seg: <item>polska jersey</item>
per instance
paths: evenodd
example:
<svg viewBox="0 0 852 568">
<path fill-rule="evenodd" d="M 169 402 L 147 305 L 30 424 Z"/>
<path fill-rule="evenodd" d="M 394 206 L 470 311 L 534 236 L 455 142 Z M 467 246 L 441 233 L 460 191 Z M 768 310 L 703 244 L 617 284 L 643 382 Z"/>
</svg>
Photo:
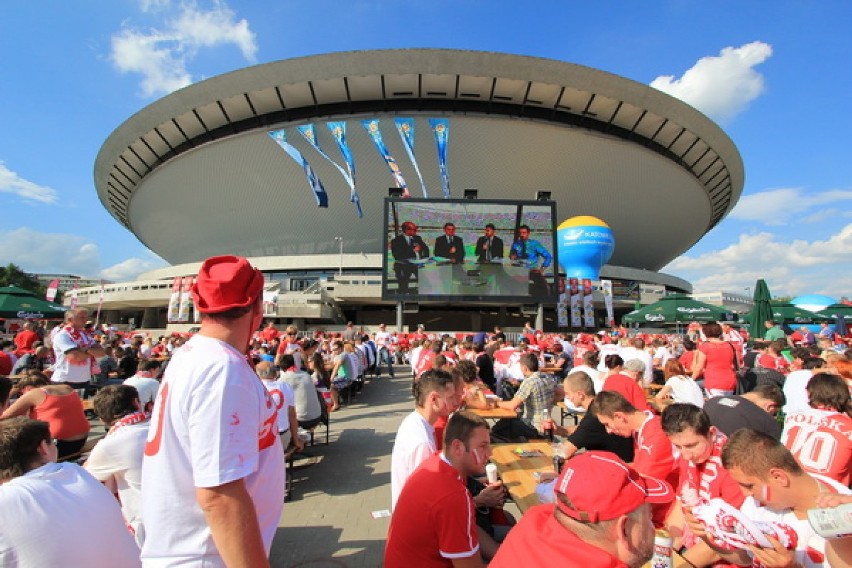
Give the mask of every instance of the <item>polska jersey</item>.
<svg viewBox="0 0 852 568">
<path fill-rule="evenodd" d="M 813 408 L 788 414 L 785 418 L 785 424 L 781 439 L 782 443 L 787 447 L 806 471 L 830 478 L 848 487 L 852 481 L 852 418 L 843 413 Z"/>
</svg>

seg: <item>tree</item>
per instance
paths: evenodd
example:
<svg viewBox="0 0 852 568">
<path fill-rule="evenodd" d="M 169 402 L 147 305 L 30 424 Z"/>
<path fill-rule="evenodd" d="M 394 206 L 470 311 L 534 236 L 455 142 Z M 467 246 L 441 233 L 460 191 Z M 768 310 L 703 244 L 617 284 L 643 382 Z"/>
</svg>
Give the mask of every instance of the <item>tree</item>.
<svg viewBox="0 0 852 568">
<path fill-rule="evenodd" d="M 32 292 L 41 297 L 44 297 L 47 288 L 33 276 L 25 272 L 19 267 L 13 263 L 9 263 L 7 267 L 0 267 L 0 286 L 16 286 Z"/>
</svg>

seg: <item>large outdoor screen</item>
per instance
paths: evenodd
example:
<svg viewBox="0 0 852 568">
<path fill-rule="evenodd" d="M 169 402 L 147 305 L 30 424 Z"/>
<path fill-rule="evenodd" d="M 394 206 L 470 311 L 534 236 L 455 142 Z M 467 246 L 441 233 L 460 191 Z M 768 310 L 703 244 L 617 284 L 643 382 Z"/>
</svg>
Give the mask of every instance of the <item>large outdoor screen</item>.
<svg viewBox="0 0 852 568">
<path fill-rule="evenodd" d="M 556 302 L 556 276 L 558 269 L 555 241 L 555 203 L 547 201 L 449 200 L 443 199 L 385 198 L 385 235 L 386 253 L 383 257 L 382 299 L 386 300 L 419 301 L 463 300 L 470 301 L 537 303 Z"/>
</svg>

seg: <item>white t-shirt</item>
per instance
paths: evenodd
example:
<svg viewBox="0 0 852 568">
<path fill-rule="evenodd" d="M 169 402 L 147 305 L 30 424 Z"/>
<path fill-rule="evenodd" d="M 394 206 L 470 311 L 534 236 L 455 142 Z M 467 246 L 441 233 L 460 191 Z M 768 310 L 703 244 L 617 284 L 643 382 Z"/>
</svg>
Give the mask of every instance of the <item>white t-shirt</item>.
<svg viewBox="0 0 852 568">
<path fill-rule="evenodd" d="M 242 354 L 224 342 L 197 333 L 182 348 L 177 350 L 165 372 L 160 391 L 156 399 L 143 461 L 142 510 L 147 533 L 141 556 L 146 566 L 176 566 L 203 562 L 205 566 L 223 566 L 203 513 L 196 500 L 196 488 L 212 488 L 242 479 L 254 504 L 265 549 L 268 554 L 282 511 L 284 500 L 284 455 L 277 431 L 275 403 Z"/>
<path fill-rule="evenodd" d="M 376 333 L 375 338 L 376 345 L 379 347 L 385 347 L 390 348 L 392 341 L 390 333 L 385 331 L 383 332 L 381 331 Z"/>
<path fill-rule="evenodd" d="M 652 361 L 658 359 L 660 362 L 658 366 L 660 368 L 664 368 L 665 364 L 672 358 L 672 355 L 668 348 L 661 346 L 656 349 L 653 356 Z"/>
<path fill-rule="evenodd" d="M 702 408 L 704 403 L 704 397 L 701 389 L 695 381 L 689 377 L 679 376 L 672 376 L 667 380 L 666 385 L 671 388 L 671 398 L 676 403 L 689 403 Z"/>
<path fill-rule="evenodd" d="M 119 568 L 140 566 L 139 549 L 126 527 L 117 501 L 110 491 L 78 465 L 70 463 L 49 463 L 0 485 L 0 566 L 22 567 L 83 566 L 90 568 Z"/>
<path fill-rule="evenodd" d="M 81 363 L 73 362 L 64 356 L 66 352 L 79 347 L 73 340 L 68 332 L 63 329 L 57 333 L 53 339 L 53 347 L 55 358 L 51 380 L 55 382 L 88 383 L 91 378 L 91 359 L 87 359 Z M 93 342 L 89 340 L 87 342 L 90 346 Z"/>
<path fill-rule="evenodd" d="M 595 369 L 586 365 L 580 365 L 570 369 L 567 374 L 569 374 L 580 371 L 586 373 L 593 381 L 595 393 L 599 393 L 603 388 L 604 378 L 602 373 Z"/>
<path fill-rule="evenodd" d="M 134 530 L 137 542 L 141 547 L 145 536 L 141 515 L 141 503 L 142 465 L 145 445 L 150 423 L 147 421 L 122 427 L 99 441 L 92 450 L 85 467 L 97 480 L 103 482 L 113 493 L 118 493 L 121 503 L 121 509 L 126 521 Z"/>
<path fill-rule="evenodd" d="M 125 380 L 123 384 L 135 387 L 139 394 L 139 399 L 143 409 L 146 409 L 149 402 L 153 402 L 155 399 L 160 387 L 160 382 L 154 378 L 135 375 Z"/>
<path fill-rule="evenodd" d="M 412 411 L 401 423 L 394 442 L 391 459 L 391 480 L 392 500 L 391 509 L 395 508 L 398 498 L 407 479 L 419 465 L 437 451 L 435 440 L 434 427 L 416 411 Z"/>
<path fill-rule="evenodd" d="M 798 519 L 792 511 L 788 510 L 778 512 L 758 505 L 756 501 L 749 497 L 743 503 L 741 510 L 748 518 L 758 521 L 779 521 L 788 525 L 797 532 L 798 540 L 794 561 L 805 568 L 829 568 L 832 566 L 826 561 L 820 561 L 819 558 L 825 558 L 825 539 L 815 533 L 807 519 Z M 819 475 L 809 474 L 816 479 L 831 487 L 838 493 L 845 495 L 852 494 L 850 490 L 837 482 Z"/>
<path fill-rule="evenodd" d="M 813 370 L 802 370 L 791 371 L 784 382 L 783 391 L 787 403 L 782 407 L 785 414 L 806 410 L 810 409 L 806 387 L 813 375 Z"/>
<path fill-rule="evenodd" d="M 421 345 L 417 347 L 412 349 L 409 353 L 409 362 L 413 372 L 416 370 L 416 366 L 418 359 L 419 361 L 419 356 L 423 348 Z"/>
<path fill-rule="evenodd" d="M 262 380 L 263 384 L 269 392 L 275 404 L 278 413 L 277 422 L 278 432 L 282 433 L 290 429 L 289 418 L 289 413 L 288 409 L 295 406 L 295 397 L 292 388 L 284 382 L 279 380 Z"/>
<path fill-rule="evenodd" d="M 599 344 L 599 360 L 597 369 L 602 373 L 606 373 L 607 369 L 605 361 L 607 355 L 618 354 L 620 353 L 620 349 L 619 344 Z"/>
</svg>

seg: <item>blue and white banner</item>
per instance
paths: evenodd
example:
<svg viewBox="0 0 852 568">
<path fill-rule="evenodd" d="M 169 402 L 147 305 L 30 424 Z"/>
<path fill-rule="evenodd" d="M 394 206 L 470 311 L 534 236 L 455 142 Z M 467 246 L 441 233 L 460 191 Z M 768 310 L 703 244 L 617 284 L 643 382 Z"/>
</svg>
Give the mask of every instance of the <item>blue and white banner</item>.
<svg viewBox="0 0 852 568">
<path fill-rule="evenodd" d="M 409 118 L 397 118 L 395 121 L 396 126 L 404 145 L 409 158 L 418 176 L 421 186 L 424 198 L 428 198 L 428 193 L 414 153 L 414 147 L 415 127 L 414 120 Z"/>
<path fill-rule="evenodd" d="M 268 132 L 269 136 L 295 161 L 302 167 L 306 176 L 308 182 L 314 194 L 319 207 L 328 207 L 328 196 L 326 190 L 308 162 L 297 148 L 288 143 L 284 129 Z"/>
<path fill-rule="evenodd" d="M 437 155 L 442 187 L 443 195 L 445 199 L 450 199 L 450 189 L 448 175 L 446 155 L 449 131 L 449 119 L 429 119 L 430 125 L 434 133 L 437 147 Z"/>
<path fill-rule="evenodd" d="M 330 122 L 326 123 L 342 155 L 348 171 L 351 184 L 350 189 L 350 201 L 354 203 L 357 209 L 360 218 L 362 214 L 359 197 L 355 189 L 356 181 L 356 171 L 354 159 L 348 145 L 346 137 L 346 122 Z"/>
<path fill-rule="evenodd" d="M 391 173 L 397 187 L 403 189 L 403 197 L 410 197 L 407 185 L 396 162 L 385 145 L 380 131 L 378 119 L 362 120 L 363 126 L 372 139 L 378 151 L 383 158 Z"/>
<path fill-rule="evenodd" d="M 348 171 L 338 164 L 324 151 L 320 147 L 316 137 L 316 133 L 313 124 L 298 126 L 297 129 L 314 149 L 337 169 L 343 177 L 350 189 L 350 199 L 355 205 L 359 217 L 362 217 L 363 215 L 360 205 L 360 201 L 355 190 L 355 186 L 354 181 Z"/>
</svg>

